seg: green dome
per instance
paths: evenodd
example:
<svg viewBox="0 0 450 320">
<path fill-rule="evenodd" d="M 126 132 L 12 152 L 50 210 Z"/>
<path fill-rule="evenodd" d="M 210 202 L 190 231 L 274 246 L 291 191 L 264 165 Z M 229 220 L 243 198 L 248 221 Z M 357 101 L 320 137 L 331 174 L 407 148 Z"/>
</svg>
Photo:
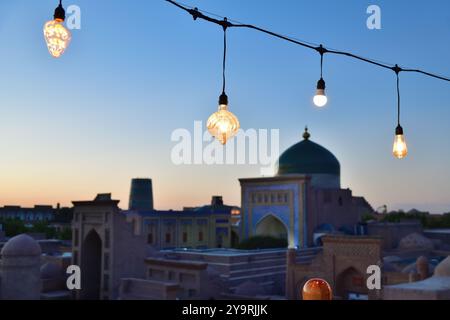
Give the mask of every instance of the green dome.
<svg viewBox="0 0 450 320">
<path fill-rule="evenodd" d="M 278 175 L 299 174 L 319 174 L 340 175 L 340 164 L 336 157 L 329 151 L 323 147 L 309 140 L 310 135 L 307 128 L 306 128 L 303 136 L 304 140 L 292 146 L 284 152 L 283 152 L 278 161 Z"/>
</svg>

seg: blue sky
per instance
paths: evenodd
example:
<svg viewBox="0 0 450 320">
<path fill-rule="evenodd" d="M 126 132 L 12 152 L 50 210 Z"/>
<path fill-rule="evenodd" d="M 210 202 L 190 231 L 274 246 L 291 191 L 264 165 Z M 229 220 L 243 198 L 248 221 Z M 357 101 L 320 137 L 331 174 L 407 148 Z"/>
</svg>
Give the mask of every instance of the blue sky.
<svg viewBox="0 0 450 320">
<path fill-rule="evenodd" d="M 48 54 L 42 34 L 43 23 L 52 17 L 57 0 L 2 0 L 0 4 L 0 141 L 0 205 L 10 204 L 31 205 L 36 203 L 69 204 L 71 200 L 89 199 L 99 192 L 111 192 L 126 208 L 130 179 L 134 177 L 153 177 L 155 204 L 157 208 L 177 208 L 207 203 L 213 194 L 223 195 L 225 202 L 240 205 L 239 177 L 259 177 L 259 166 L 175 166 L 170 161 L 171 133 L 178 128 L 193 129 L 194 120 L 206 120 L 215 109 L 221 85 L 222 33 L 220 27 L 201 21 L 194 21 L 185 13 L 162 0 L 136 1 L 102 0 L 64 0 L 64 6 L 79 5 L 82 15 L 81 30 L 73 30 L 71 45 L 62 58 L 56 60 Z M 402 120 L 410 153 L 404 161 L 395 160 L 391 154 L 396 118 L 395 76 L 392 72 L 343 57 L 325 56 L 324 72 L 329 100 L 327 108 L 319 110 L 312 105 L 312 97 L 319 74 L 319 58 L 317 53 L 250 30 L 231 29 L 228 34 L 227 89 L 231 109 L 240 119 L 242 128 L 280 129 L 281 151 L 298 141 L 305 125 L 309 126 L 313 140 L 331 150 L 341 162 L 343 187 L 350 187 L 356 195 L 364 195 L 375 208 L 386 203 L 390 209 L 417 207 L 435 212 L 450 211 L 450 145 L 447 140 L 450 135 L 450 84 L 415 74 L 401 74 Z M 450 76 L 450 1 L 331 1 L 183 0 L 189 5 L 301 39 L 407 67 L 415 67 Z M 382 12 L 382 30 L 368 30 L 366 8 L 372 4 L 380 5 Z"/>
</svg>

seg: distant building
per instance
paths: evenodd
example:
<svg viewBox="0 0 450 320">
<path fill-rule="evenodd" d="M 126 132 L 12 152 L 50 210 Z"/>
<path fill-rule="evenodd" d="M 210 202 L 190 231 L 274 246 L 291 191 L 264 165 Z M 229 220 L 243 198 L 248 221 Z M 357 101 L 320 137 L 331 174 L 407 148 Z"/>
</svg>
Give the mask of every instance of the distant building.
<svg viewBox="0 0 450 320">
<path fill-rule="evenodd" d="M 79 265 L 83 271 L 82 284 L 82 290 L 77 293 L 77 299 L 115 299 L 119 296 L 121 279 L 135 278 L 144 279 L 146 274 L 145 258 L 149 255 L 149 250 L 176 248 L 204 248 L 229 247 L 231 242 L 231 214 L 238 208 L 224 205 L 221 196 L 214 196 L 211 204 L 196 208 L 189 208 L 179 211 L 143 210 L 121 210 L 118 206 L 119 201 L 111 199 L 111 194 L 100 194 L 92 201 L 74 201 L 74 212 L 72 226 L 72 264 Z M 162 290 L 167 287 L 155 285 Z M 137 283 L 128 281 L 127 283 Z"/>
<path fill-rule="evenodd" d="M 424 230 L 424 235 L 429 238 L 434 240 L 439 241 L 448 248 L 450 249 L 450 229 L 446 228 L 442 229 L 432 229 Z"/>
<path fill-rule="evenodd" d="M 218 196 L 214 196 L 210 205 L 194 208 L 186 208 L 180 211 L 168 210 L 129 210 L 123 212 L 130 219 L 134 219 L 138 227 L 145 236 L 147 244 L 157 249 L 184 248 L 195 248 L 199 249 L 210 248 L 227 248 L 231 246 L 232 236 L 232 215 L 238 208 L 231 206 L 224 205 L 222 197 Z"/>
<path fill-rule="evenodd" d="M 278 162 L 278 172 L 276 176 L 272 177 L 240 179 L 242 196 L 241 200 L 242 214 L 240 226 L 242 240 L 257 235 L 266 235 L 286 239 L 290 248 L 304 248 L 321 245 L 320 238 L 326 234 L 340 233 L 347 234 L 359 234 L 358 225 L 363 214 L 372 213 L 373 209 L 363 197 L 353 197 L 351 189 L 341 189 L 340 182 L 340 163 L 331 152 L 310 140 L 310 135 L 306 129 L 302 141 L 292 146 L 281 155 Z"/>
<path fill-rule="evenodd" d="M 450 300 L 450 256 L 449 256 L 437 265 L 431 277 L 427 277 L 421 281 L 417 281 L 386 286 L 383 289 L 383 300 Z M 417 264 L 419 269 L 421 261 L 427 262 L 426 258 L 418 260 Z"/>
<path fill-rule="evenodd" d="M 397 247 L 399 244 L 401 239 L 410 234 L 417 233 L 422 233 L 422 226 L 420 221 L 405 221 L 403 222 L 371 222 L 367 223 L 367 235 L 372 236 L 377 236 L 383 239 L 383 243 L 382 246 L 384 250 L 390 250 Z"/>
<path fill-rule="evenodd" d="M 136 178 L 137 179 L 132 179 L 129 200 L 129 210 L 153 210 L 154 206 L 153 205 L 153 197 L 152 180 L 148 179 Z"/>
<path fill-rule="evenodd" d="M 323 239 L 323 247 L 313 254 L 307 254 L 309 249 L 303 249 L 299 250 L 289 249 L 287 257 L 286 295 L 289 300 L 298 300 L 302 299 L 301 291 L 304 285 L 310 278 L 321 278 L 326 280 L 330 284 L 333 289 L 333 294 L 335 298 L 347 300 L 353 297 L 358 297 L 362 299 L 376 298 L 379 290 L 368 290 L 366 283 L 368 277 L 367 268 L 371 265 L 378 265 L 382 258 L 381 239 L 375 237 L 355 236 L 347 236 L 340 235 L 336 236 L 325 236 Z"/>
<path fill-rule="evenodd" d="M 49 205 L 36 205 L 31 208 L 25 208 L 18 206 L 8 206 L 0 207 L 0 219 L 19 219 L 26 222 L 45 221 L 53 221 L 57 212 L 58 208 L 56 209 Z"/>
<path fill-rule="evenodd" d="M 445 250 L 440 246 L 435 246 L 432 241 L 417 233 L 412 233 L 400 239 L 398 247 L 387 251 L 383 249 L 383 236 L 396 232 L 396 228 L 387 228 L 385 233 L 381 236 L 356 236 L 332 235 L 323 237 L 323 247 L 317 248 L 315 253 L 307 252 L 313 249 L 288 250 L 287 259 L 286 288 L 286 295 L 288 299 L 301 299 L 301 291 L 304 284 L 307 280 L 316 277 L 325 279 L 331 285 L 335 299 L 353 300 L 416 299 L 448 299 L 450 292 L 450 282 L 449 277 L 439 285 L 439 278 L 435 277 L 444 275 L 438 271 L 444 269 L 448 272 L 450 250 Z M 367 272 L 369 266 L 379 266 L 381 271 L 381 289 L 368 290 L 367 281 L 371 273 Z"/>
</svg>

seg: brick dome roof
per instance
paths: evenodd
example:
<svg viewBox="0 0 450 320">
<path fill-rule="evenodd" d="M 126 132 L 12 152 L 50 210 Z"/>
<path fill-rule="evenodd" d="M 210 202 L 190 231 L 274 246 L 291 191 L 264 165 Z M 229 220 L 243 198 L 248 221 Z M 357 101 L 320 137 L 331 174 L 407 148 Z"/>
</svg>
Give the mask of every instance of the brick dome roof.
<svg viewBox="0 0 450 320">
<path fill-rule="evenodd" d="M 1 252 L 3 257 L 10 256 L 36 256 L 41 254 L 41 248 L 38 242 L 28 235 L 24 234 L 20 234 L 10 239 L 4 246 Z"/>
</svg>

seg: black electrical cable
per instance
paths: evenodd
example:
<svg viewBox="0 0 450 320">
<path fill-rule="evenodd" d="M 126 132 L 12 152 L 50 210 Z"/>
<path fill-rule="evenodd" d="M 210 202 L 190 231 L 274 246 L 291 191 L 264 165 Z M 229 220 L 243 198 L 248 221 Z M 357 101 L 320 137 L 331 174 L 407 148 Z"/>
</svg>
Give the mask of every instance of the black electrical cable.
<svg viewBox="0 0 450 320">
<path fill-rule="evenodd" d="M 394 66 L 379 62 L 375 60 L 359 56 L 349 52 L 327 49 L 321 45 L 318 47 L 296 39 L 273 32 L 250 24 L 232 23 L 227 20 L 219 20 L 206 15 L 196 8 L 191 8 L 182 5 L 172 0 L 164 0 L 185 11 L 191 15 L 195 20 L 200 19 L 217 24 L 225 28 L 235 27 L 238 28 L 246 28 L 253 29 L 280 39 L 311 49 L 315 50 L 323 56 L 326 53 L 346 56 L 352 58 L 374 65 L 387 69 L 393 70 L 397 73 L 402 71 L 418 73 L 441 80 L 450 82 L 450 78 L 417 69 L 404 69 L 400 68 L 396 65 Z"/>
</svg>

